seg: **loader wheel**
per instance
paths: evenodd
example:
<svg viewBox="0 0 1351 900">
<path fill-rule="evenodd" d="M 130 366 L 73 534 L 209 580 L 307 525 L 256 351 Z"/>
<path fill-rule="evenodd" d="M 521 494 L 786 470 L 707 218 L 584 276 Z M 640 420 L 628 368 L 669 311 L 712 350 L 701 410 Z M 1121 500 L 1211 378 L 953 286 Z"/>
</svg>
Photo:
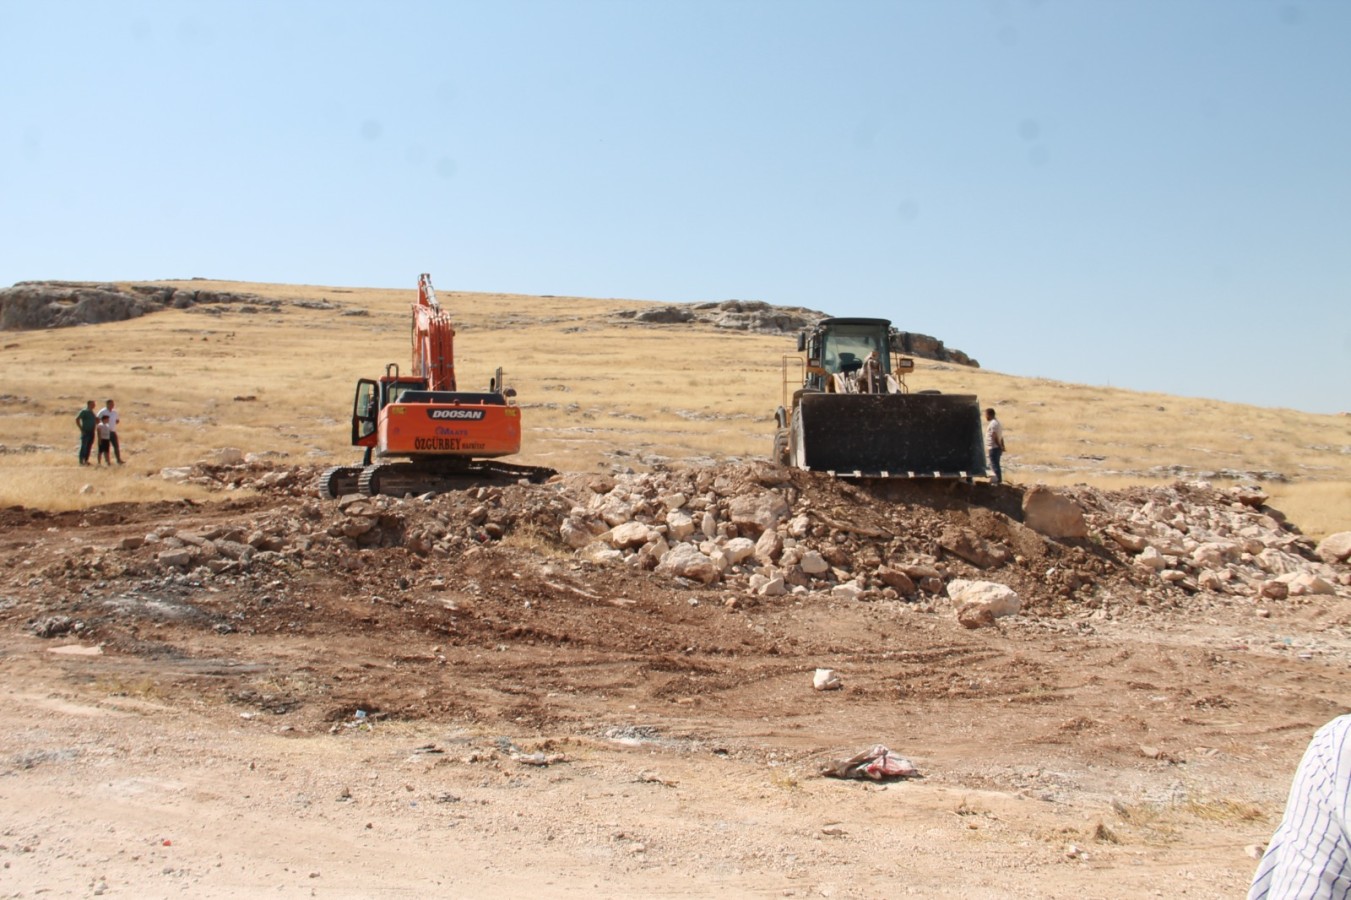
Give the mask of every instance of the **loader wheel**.
<svg viewBox="0 0 1351 900">
<path fill-rule="evenodd" d="M 790 464 L 789 447 L 789 437 L 787 429 L 780 429 L 776 431 L 774 438 L 774 446 L 772 458 L 774 462 L 780 465 L 786 466 Z"/>
</svg>

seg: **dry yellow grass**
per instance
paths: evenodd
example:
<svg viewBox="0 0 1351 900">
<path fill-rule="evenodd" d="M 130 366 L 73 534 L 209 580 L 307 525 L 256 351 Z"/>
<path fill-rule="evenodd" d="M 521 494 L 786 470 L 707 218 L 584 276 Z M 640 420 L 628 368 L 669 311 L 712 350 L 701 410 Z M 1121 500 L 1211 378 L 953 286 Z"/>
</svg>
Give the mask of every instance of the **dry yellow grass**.
<svg viewBox="0 0 1351 900">
<path fill-rule="evenodd" d="M 297 463 L 331 464 L 355 459 L 347 434 L 355 379 L 379 376 L 390 361 L 408 367 L 410 313 L 415 291 L 197 281 L 167 283 L 207 290 L 246 292 L 284 301 L 327 299 L 339 310 L 306 309 L 289 303 L 247 314 L 233 307 L 167 311 L 122 323 L 3 334 L 0 478 L 0 503 L 55 509 L 193 495 L 193 490 L 159 478 L 160 468 L 190 464 L 227 445 Z M 645 305 L 636 301 L 462 293 L 442 289 L 438 295 L 457 325 L 457 372 L 462 387 L 485 386 L 497 366 L 503 366 L 525 412 L 525 446 L 519 461 L 575 471 L 626 465 L 639 470 L 662 458 L 768 456 L 775 409 L 783 400 L 783 357 L 795 348 L 794 339 L 679 325 L 647 326 L 616 319 L 612 313 Z M 1277 473 L 1289 481 L 1264 480 L 1277 505 L 1314 537 L 1351 527 L 1351 419 L 1028 378 L 919 360 L 910 386 L 977 394 L 983 406 L 997 407 L 1010 444 L 1005 468 L 1014 482 L 1087 483 L 1108 487 L 1174 480 L 1179 470 Z M 77 438 L 73 417 L 86 399 L 102 400 L 118 398 L 128 466 L 112 471 L 83 470 L 73 465 Z"/>
</svg>

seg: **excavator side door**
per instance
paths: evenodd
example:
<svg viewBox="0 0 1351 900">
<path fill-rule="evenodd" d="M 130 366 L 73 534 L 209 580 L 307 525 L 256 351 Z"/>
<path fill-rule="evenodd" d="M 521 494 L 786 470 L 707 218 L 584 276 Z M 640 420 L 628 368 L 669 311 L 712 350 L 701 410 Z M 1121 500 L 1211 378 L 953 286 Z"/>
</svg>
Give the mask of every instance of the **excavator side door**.
<svg viewBox="0 0 1351 900">
<path fill-rule="evenodd" d="M 357 446 L 373 446 L 377 439 L 379 405 L 379 382 L 367 379 L 360 379 L 357 384 L 352 415 L 352 445 Z"/>
</svg>

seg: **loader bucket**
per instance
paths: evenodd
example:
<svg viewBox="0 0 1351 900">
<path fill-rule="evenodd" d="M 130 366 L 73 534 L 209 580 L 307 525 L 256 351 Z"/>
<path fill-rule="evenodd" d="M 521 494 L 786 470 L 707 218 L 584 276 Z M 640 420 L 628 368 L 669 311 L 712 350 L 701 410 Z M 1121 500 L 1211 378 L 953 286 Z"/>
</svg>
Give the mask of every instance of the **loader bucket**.
<svg viewBox="0 0 1351 900">
<path fill-rule="evenodd" d="M 802 392 L 792 423 L 791 450 L 793 464 L 800 468 L 848 476 L 881 477 L 930 477 L 957 478 L 981 476 L 987 474 L 979 403 L 974 395 L 920 394 L 847 394 Z"/>
</svg>

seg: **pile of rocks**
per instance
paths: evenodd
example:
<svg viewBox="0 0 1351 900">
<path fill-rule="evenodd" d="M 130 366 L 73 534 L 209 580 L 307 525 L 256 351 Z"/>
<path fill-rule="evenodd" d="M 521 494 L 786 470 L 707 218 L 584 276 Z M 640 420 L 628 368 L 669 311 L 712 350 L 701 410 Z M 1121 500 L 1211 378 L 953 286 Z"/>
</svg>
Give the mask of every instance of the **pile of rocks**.
<svg viewBox="0 0 1351 900">
<path fill-rule="evenodd" d="M 569 485 L 575 504 L 561 524 L 558 534 L 580 559 L 599 564 L 620 563 L 691 583 L 727 585 L 761 598 L 824 591 L 836 597 L 852 599 L 944 597 L 953 572 L 995 569 L 1013 561 L 1016 555 L 1006 545 L 989 541 L 959 519 L 910 508 L 907 523 L 869 522 L 886 502 L 871 503 L 848 485 L 768 465 L 746 465 L 687 471 L 662 471 L 628 476 L 579 478 Z M 854 492 L 858 507 L 841 511 L 829 488 Z M 1002 600 L 994 605 L 1007 612 L 1018 606 Z M 973 595 L 991 593 L 973 582 Z M 1028 530 L 1009 520 L 1009 529 Z M 1042 540 L 1028 533 L 1022 542 Z"/>
<path fill-rule="evenodd" d="M 973 627 L 1026 608 L 1025 594 L 1044 609 L 1055 596 L 1095 606 L 1100 589 L 1127 584 L 1142 594 L 1197 594 L 1273 599 L 1340 592 L 1350 597 L 1351 575 L 1344 566 L 1351 548 L 1351 532 L 1332 536 L 1317 546 L 1287 525 L 1257 488 L 1222 490 L 1198 482 L 1115 494 L 1082 487 L 1066 491 L 1039 487 L 1012 493 L 1019 504 L 1007 513 L 970 505 L 941 511 L 918 504 L 892 504 L 846 485 L 839 488 L 853 493 L 832 510 L 817 476 L 755 465 L 702 470 L 574 479 L 569 487 L 575 502 L 558 533 L 579 559 L 598 564 L 622 564 L 692 583 L 726 585 L 760 597 L 825 591 L 838 598 L 951 599 L 960 618 Z M 868 524 L 879 512 L 893 521 Z M 974 497 L 980 486 L 964 487 Z"/>
<path fill-rule="evenodd" d="M 662 469 L 642 474 L 562 476 L 545 485 L 513 484 L 409 498 L 349 496 L 333 502 L 314 497 L 315 469 L 241 460 L 193 466 L 189 479 L 228 489 L 292 495 L 297 501 L 272 504 L 251 518 L 183 529 L 168 521 L 148 534 L 123 540 L 114 559 L 94 558 L 91 573 L 158 571 L 202 580 L 297 567 L 360 570 L 375 559 L 361 550 L 398 547 L 409 555 L 380 554 L 381 565 L 407 565 L 433 572 L 471 550 L 509 539 L 515 548 L 554 557 L 567 556 L 599 577 L 609 565 L 650 572 L 660 583 L 717 589 L 730 606 L 788 595 L 904 601 L 926 611 L 949 609 L 971 628 L 1017 613 L 1050 617 L 1105 608 L 1111 602 L 1142 606 L 1210 600 L 1253 604 L 1335 594 L 1351 599 L 1351 531 L 1333 535 L 1316 545 L 1282 520 L 1258 488 L 1219 489 L 1203 482 L 1106 492 L 1081 486 L 1063 489 L 903 483 L 864 487 L 763 463 Z"/>
<path fill-rule="evenodd" d="M 1097 523 L 1100 534 L 1130 554 L 1133 566 L 1185 591 L 1277 600 L 1313 594 L 1333 594 L 1351 584 L 1345 564 L 1351 552 L 1351 531 L 1332 535 L 1317 545 L 1288 526 L 1279 512 L 1266 506 L 1267 495 L 1256 487 L 1238 487 L 1221 492 L 1204 482 L 1188 482 L 1157 490 L 1137 504 L 1117 502 L 1106 507 L 1098 498 L 1084 498 L 1100 506 L 1099 514 L 1088 517 Z"/>
</svg>

